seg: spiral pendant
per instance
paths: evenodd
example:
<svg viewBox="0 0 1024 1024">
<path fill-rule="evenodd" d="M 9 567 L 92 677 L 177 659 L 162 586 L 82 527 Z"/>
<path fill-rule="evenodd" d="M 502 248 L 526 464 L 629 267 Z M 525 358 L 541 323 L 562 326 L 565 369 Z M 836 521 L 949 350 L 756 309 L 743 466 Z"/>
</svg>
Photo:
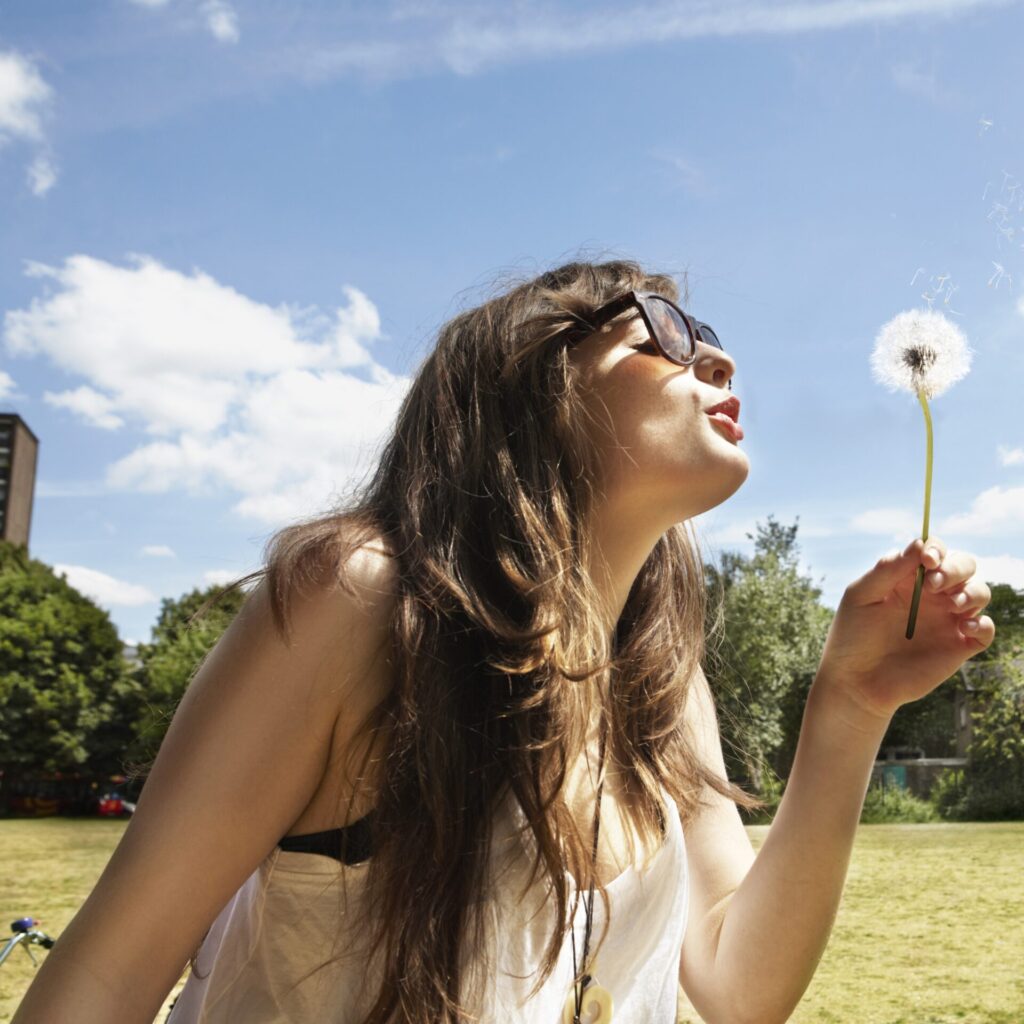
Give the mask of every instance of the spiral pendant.
<svg viewBox="0 0 1024 1024">
<path fill-rule="evenodd" d="M 613 1012 L 613 1001 L 610 992 L 598 983 L 595 978 L 589 978 L 584 986 L 579 1020 L 580 1024 L 611 1024 Z M 568 995 L 563 1011 L 563 1024 L 575 1024 L 576 1000 L 576 987 L 574 984 Z"/>
</svg>

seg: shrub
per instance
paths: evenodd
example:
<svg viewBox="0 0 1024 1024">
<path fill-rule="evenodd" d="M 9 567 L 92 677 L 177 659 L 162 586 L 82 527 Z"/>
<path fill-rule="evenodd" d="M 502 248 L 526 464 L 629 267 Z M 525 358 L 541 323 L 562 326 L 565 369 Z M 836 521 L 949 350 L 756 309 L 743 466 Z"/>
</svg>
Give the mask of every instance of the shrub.
<svg viewBox="0 0 1024 1024">
<path fill-rule="evenodd" d="M 861 813 L 860 822 L 864 824 L 933 822 L 940 819 L 935 807 L 929 801 L 916 797 L 910 791 L 896 785 L 876 785 L 869 786 Z"/>
<path fill-rule="evenodd" d="M 1024 778 L 1005 765 L 976 763 L 968 765 L 967 769 L 947 769 L 937 778 L 930 795 L 930 802 L 944 819 L 954 821 L 1015 820 L 1024 819 Z"/>
</svg>

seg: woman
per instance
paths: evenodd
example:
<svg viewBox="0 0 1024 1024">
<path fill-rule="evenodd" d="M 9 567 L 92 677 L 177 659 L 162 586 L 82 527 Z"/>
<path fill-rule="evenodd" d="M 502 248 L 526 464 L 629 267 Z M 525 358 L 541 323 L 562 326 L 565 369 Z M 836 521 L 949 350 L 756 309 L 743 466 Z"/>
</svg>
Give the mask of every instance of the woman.
<svg viewBox="0 0 1024 1024">
<path fill-rule="evenodd" d="M 834 918 L 873 758 L 893 711 L 931 691 L 995 636 L 990 618 L 967 628 L 991 598 L 970 557 L 933 538 L 880 561 L 843 594 L 807 704 L 796 759 L 779 812 L 756 860 L 736 808 L 758 802 L 727 781 L 712 697 L 701 668 L 705 603 L 702 564 L 688 521 L 734 494 L 749 473 L 730 389 L 735 366 L 710 328 L 682 312 L 673 280 L 623 262 L 566 264 L 458 316 L 445 326 L 410 390 L 376 472 L 357 501 L 337 513 L 280 531 L 242 609 L 195 675 L 158 754 L 135 815 L 95 889 L 55 946 L 14 1020 L 18 1024 L 150 1022 L 191 956 L 193 970 L 171 1018 L 175 1024 L 285 1021 L 406 1022 L 603 1020 L 671 1024 L 679 982 L 706 1022 L 784 1022 L 810 982 Z M 930 570 L 913 642 L 903 637 L 918 564 Z"/>
</svg>

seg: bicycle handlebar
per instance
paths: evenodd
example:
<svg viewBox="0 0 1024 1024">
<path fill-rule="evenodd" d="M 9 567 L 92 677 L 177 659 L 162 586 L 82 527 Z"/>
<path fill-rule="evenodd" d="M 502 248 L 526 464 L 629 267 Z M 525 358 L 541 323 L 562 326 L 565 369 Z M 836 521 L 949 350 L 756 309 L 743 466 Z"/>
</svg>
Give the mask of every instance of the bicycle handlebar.
<svg viewBox="0 0 1024 1024">
<path fill-rule="evenodd" d="M 34 965 L 38 963 L 30 948 L 31 945 L 38 945 L 48 950 L 53 946 L 56 940 L 35 927 L 40 922 L 30 917 L 25 917 L 12 922 L 10 926 L 14 936 L 6 942 L 0 950 L 0 965 L 2 965 L 14 949 L 20 945 L 25 949 Z"/>
</svg>

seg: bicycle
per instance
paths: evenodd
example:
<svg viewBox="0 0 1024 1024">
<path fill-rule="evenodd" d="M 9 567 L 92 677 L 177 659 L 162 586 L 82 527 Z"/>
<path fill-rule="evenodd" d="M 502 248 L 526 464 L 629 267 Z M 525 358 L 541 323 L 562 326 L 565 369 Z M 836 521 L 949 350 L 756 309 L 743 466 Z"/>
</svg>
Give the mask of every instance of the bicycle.
<svg viewBox="0 0 1024 1024">
<path fill-rule="evenodd" d="M 14 934 L 0 950 L 0 965 L 2 965 L 17 946 L 22 946 L 28 954 L 34 966 L 38 966 L 38 962 L 31 948 L 32 945 L 38 945 L 48 950 L 53 946 L 56 940 L 35 927 L 40 922 L 30 917 L 25 917 L 11 922 L 11 930 Z"/>
</svg>

